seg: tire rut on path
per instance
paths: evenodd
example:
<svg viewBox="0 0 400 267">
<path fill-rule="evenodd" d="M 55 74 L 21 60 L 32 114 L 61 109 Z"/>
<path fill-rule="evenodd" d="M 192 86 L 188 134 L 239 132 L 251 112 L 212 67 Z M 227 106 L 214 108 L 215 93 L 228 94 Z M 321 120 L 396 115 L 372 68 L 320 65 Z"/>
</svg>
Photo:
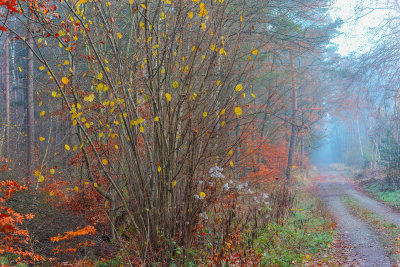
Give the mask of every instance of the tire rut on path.
<svg viewBox="0 0 400 267">
<path fill-rule="evenodd" d="M 318 191 L 328 210 L 337 224 L 339 232 L 343 238 L 345 243 L 352 248 L 353 253 L 347 257 L 356 261 L 348 261 L 347 266 L 392 266 L 390 259 L 379 239 L 377 232 L 370 229 L 368 225 L 360 219 L 352 215 L 342 201 L 343 195 L 348 195 L 355 198 L 360 201 L 364 201 L 369 204 L 364 207 L 370 206 L 374 208 L 373 212 L 380 207 L 369 198 L 356 191 L 352 185 L 343 177 L 333 172 L 327 172 L 318 184 Z"/>
</svg>

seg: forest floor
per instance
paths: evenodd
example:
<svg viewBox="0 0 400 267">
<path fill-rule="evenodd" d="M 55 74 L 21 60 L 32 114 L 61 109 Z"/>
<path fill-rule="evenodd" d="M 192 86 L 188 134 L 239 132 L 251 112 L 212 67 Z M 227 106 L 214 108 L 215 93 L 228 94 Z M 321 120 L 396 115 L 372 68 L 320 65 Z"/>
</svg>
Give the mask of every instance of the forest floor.
<svg viewBox="0 0 400 267">
<path fill-rule="evenodd" d="M 369 197 L 358 189 L 350 179 L 333 170 L 321 170 L 318 178 L 317 187 L 317 191 L 325 204 L 329 212 L 337 224 L 337 230 L 346 248 L 346 266 L 390 266 L 397 265 L 399 252 L 397 248 L 400 238 L 400 214 L 387 206 Z"/>
</svg>

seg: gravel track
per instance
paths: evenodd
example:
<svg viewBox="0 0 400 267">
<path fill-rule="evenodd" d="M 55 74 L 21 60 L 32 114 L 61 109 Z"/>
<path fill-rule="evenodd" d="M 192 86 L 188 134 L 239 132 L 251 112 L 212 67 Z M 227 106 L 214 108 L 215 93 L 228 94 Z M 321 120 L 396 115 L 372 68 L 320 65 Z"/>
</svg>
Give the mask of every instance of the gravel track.
<svg viewBox="0 0 400 267">
<path fill-rule="evenodd" d="M 377 267 L 393 266 L 388 255 L 379 239 L 378 233 L 370 226 L 357 217 L 352 215 L 349 210 L 342 201 L 342 196 L 348 196 L 353 198 L 359 202 L 363 207 L 386 218 L 387 220 L 400 227 L 400 215 L 385 205 L 372 199 L 360 192 L 356 190 L 353 184 L 348 179 L 334 171 L 325 171 L 317 184 L 318 192 L 330 213 L 337 224 L 337 228 L 347 246 L 351 248 L 348 255 L 346 255 L 348 260 L 346 266 L 379 266 Z"/>
</svg>

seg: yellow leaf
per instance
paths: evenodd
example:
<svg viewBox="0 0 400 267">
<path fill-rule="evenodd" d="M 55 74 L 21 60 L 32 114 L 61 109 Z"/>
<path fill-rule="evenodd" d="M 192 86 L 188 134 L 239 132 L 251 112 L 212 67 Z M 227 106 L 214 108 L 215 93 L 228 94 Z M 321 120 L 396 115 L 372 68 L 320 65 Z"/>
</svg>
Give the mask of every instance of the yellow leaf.
<svg viewBox="0 0 400 267">
<path fill-rule="evenodd" d="M 188 16 L 191 20 L 193 17 L 193 12 L 190 12 L 188 15 Z"/>
<path fill-rule="evenodd" d="M 257 49 L 253 49 L 252 52 L 253 55 L 257 55 L 258 54 L 258 50 Z"/>
<path fill-rule="evenodd" d="M 231 160 L 229 163 L 233 168 L 234 164 Z"/>
<path fill-rule="evenodd" d="M 107 159 L 103 159 L 102 161 L 103 165 L 108 165 L 108 160 Z"/>
<path fill-rule="evenodd" d="M 43 182 L 44 181 L 44 177 L 41 175 L 38 180 L 39 182 Z"/>
<path fill-rule="evenodd" d="M 98 80 L 102 80 L 103 76 L 102 73 L 98 73 L 97 78 Z"/>
<path fill-rule="evenodd" d="M 227 153 L 230 155 L 234 154 L 233 153 L 233 151 L 231 150 Z"/>
<path fill-rule="evenodd" d="M 62 79 L 62 83 L 66 85 L 67 83 L 68 85 L 69 79 L 67 77 L 63 77 Z"/>
<path fill-rule="evenodd" d="M 130 5 L 133 5 L 134 1 L 135 0 L 129 0 Z"/>
<path fill-rule="evenodd" d="M 159 117 L 157 115 L 154 119 L 154 121 L 158 122 L 159 121 Z"/>
<path fill-rule="evenodd" d="M 96 188 L 98 187 L 98 184 L 96 182 L 92 185 Z"/>
<path fill-rule="evenodd" d="M 206 197 L 206 194 L 204 192 L 200 192 L 199 196 L 202 198 Z"/>
<path fill-rule="evenodd" d="M 236 107 L 234 110 L 235 114 L 238 116 L 240 116 L 242 114 L 242 110 L 241 107 Z"/>
<path fill-rule="evenodd" d="M 200 5 L 200 9 L 199 16 L 202 17 L 206 16 L 208 13 L 207 9 L 206 8 L 204 3 L 201 3 Z"/>
<path fill-rule="evenodd" d="M 241 91 L 243 87 L 242 84 L 238 84 L 237 86 L 236 84 L 235 90 L 239 92 Z"/>
<path fill-rule="evenodd" d="M 177 81 L 174 81 L 173 84 L 173 88 L 177 88 L 179 85 Z"/>
<path fill-rule="evenodd" d="M 54 175 L 53 174 L 55 173 L 55 170 L 54 169 L 50 169 L 50 174 Z"/>
<path fill-rule="evenodd" d="M 158 166 L 157 171 L 160 173 L 162 169 L 161 166 Z"/>
<path fill-rule="evenodd" d="M 39 176 L 40 175 L 40 171 L 39 170 L 35 170 L 34 174 L 35 176 Z"/>
<path fill-rule="evenodd" d="M 171 101 L 171 95 L 168 93 L 166 93 L 165 96 L 168 101 Z"/>
<path fill-rule="evenodd" d="M 142 132 L 144 132 L 144 128 L 143 125 L 140 125 L 140 132 L 144 133 Z"/>
<path fill-rule="evenodd" d="M 65 60 L 63 64 L 64 65 L 69 65 L 70 64 L 68 60 Z"/>
<path fill-rule="evenodd" d="M 75 193 L 76 192 L 80 191 L 79 190 L 79 189 L 76 185 L 74 188 Z"/>
<path fill-rule="evenodd" d="M 203 115 L 203 117 L 207 117 L 208 113 L 207 115 L 207 112 L 205 112 L 201 115 Z"/>
<path fill-rule="evenodd" d="M 146 5 L 145 4 L 141 4 L 141 6 L 143 9 L 147 9 Z"/>
<path fill-rule="evenodd" d="M 68 152 L 70 149 L 69 145 L 65 144 L 65 148 Z"/>
<path fill-rule="evenodd" d="M 176 186 L 177 182 L 175 179 L 172 184 L 174 188 Z"/>
<path fill-rule="evenodd" d="M 20 66 L 18 68 L 21 73 L 22 71 L 22 70 Z"/>
<path fill-rule="evenodd" d="M 42 105 L 43 104 L 41 100 L 38 104 L 39 107 L 42 106 Z"/>
<path fill-rule="evenodd" d="M 223 109 L 222 111 L 221 109 L 220 115 L 226 114 L 225 113 L 225 109 Z"/>
<path fill-rule="evenodd" d="M 89 95 L 85 97 L 84 96 L 84 101 L 88 102 L 92 102 L 93 101 L 95 97 L 93 93 Z"/>
<path fill-rule="evenodd" d="M 40 117 L 44 116 L 45 115 L 45 111 L 44 110 L 40 112 Z"/>
<path fill-rule="evenodd" d="M 253 93 L 251 93 L 252 97 L 255 98 L 255 94 Z"/>
<path fill-rule="evenodd" d="M 39 137 L 40 142 L 41 141 L 44 141 L 46 139 L 43 137 Z"/>
<path fill-rule="evenodd" d="M 80 5 L 87 3 L 87 0 L 79 0 L 76 4 L 76 8 L 79 9 Z"/>
<path fill-rule="evenodd" d="M 50 191 L 49 195 L 50 195 L 51 198 L 54 194 L 54 191 Z"/>
<path fill-rule="evenodd" d="M 121 39 L 122 38 L 122 34 L 121 33 L 117 33 L 118 38 Z"/>
<path fill-rule="evenodd" d="M 41 71 L 42 71 L 46 68 L 44 66 L 40 66 L 39 69 Z"/>
<path fill-rule="evenodd" d="M 52 91 L 51 95 L 53 96 L 51 97 L 57 97 L 57 92 L 53 91 Z"/>
</svg>

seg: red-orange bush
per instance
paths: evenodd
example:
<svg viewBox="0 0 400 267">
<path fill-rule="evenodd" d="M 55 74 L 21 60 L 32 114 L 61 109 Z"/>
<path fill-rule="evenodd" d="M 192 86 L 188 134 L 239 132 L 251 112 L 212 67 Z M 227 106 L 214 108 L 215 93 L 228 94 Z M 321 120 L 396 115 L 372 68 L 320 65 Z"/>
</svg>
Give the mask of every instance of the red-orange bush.
<svg viewBox="0 0 400 267">
<path fill-rule="evenodd" d="M 1 181 L 0 186 L 0 254 L 11 255 L 18 255 L 16 262 L 25 262 L 31 264 L 33 264 L 46 259 L 28 248 L 30 243 L 35 241 L 30 239 L 28 230 L 24 229 L 23 226 L 24 221 L 32 219 L 35 215 L 31 214 L 26 214 L 24 215 L 17 212 L 7 205 L 7 200 L 9 200 L 15 192 L 26 190 L 28 188 L 14 181 Z"/>
</svg>

